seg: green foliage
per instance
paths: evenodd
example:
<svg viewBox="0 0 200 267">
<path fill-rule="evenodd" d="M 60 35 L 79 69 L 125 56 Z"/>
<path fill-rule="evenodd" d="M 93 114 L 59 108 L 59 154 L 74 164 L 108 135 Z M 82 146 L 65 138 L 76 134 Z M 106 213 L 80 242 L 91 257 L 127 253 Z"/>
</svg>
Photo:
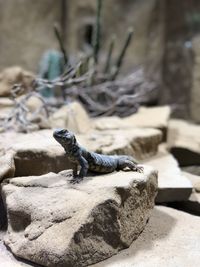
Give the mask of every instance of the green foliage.
<svg viewBox="0 0 200 267">
<path fill-rule="evenodd" d="M 64 69 L 64 59 L 62 53 L 59 52 L 55 50 L 47 50 L 42 57 L 39 68 L 39 76 L 42 78 L 50 80 L 50 81 L 58 77 L 63 73 Z M 54 96 L 54 91 L 51 89 L 53 88 L 44 87 L 41 91 L 41 92 L 43 96 L 48 97 Z"/>
</svg>

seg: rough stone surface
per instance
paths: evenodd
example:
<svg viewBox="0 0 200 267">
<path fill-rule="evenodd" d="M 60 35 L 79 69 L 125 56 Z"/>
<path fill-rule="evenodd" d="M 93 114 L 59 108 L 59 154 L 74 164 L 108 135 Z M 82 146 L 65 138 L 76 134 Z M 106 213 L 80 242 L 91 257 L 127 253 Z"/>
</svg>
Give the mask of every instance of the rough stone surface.
<svg viewBox="0 0 200 267">
<path fill-rule="evenodd" d="M 14 159 L 16 171 L 15 172 L 15 176 L 41 175 L 51 171 L 56 173 L 67 168 L 72 168 L 72 164 L 67 159 L 63 148 L 56 142 L 52 136 L 52 130 L 42 130 L 28 134 L 14 133 L 13 132 L 3 133 L 0 136 L 0 151 L 4 154 L 9 150 L 14 151 Z M 139 129 L 133 130 L 97 132 L 92 131 L 85 135 L 76 135 L 78 141 L 82 146 L 91 151 L 108 154 L 124 154 L 131 155 L 139 159 L 145 159 L 155 154 L 156 154 L 158 146 L 161 141 L 161 133 L 159 130 L 151 129 L 147 129 L 143 130 Z"/>
<path fill-rule="evenodd" d="M 34 78 L 34 75 L 31 73 L 17 66 L 15 67 L 11 67 L 3 70 L 0 74 L 0 96 L 8 96 L 10 95 L 10 91 L 13 85 L 16 84 L 22 84 L 26 91 L 28 89 L 32 82 Z"/>
<path fill-rule="evenodd" d="M 15 255 L 45 266 L 72 266 L 76 267 L 86 266 L 98 262 L 115 254 L 121 249 L 129 247 L 133 240 L 137 238 L 145 226 L 152 210 L 157 189 L 157 172 L 150 167 L 145 166 L 144 173 L 130 172 L 118 172 L 107 175 L 85 178 L 82 183 L 75 185 L 69 183 L 71 172 L 64 171 L 59 174 L 51 173 L 38 177 L 38 176 L 14 178 L 5 181 L 2 186 L 2 193 L 5 205 L 7 209 L 8 223 L 8 230 L 5 241 Z"/>
<path fill-rule="evenodd" d="M 117 255 L 107 260 L 95 265 L 91 267 L 134 267 L 132 266 L 141 267 L 173 267 L 182 266 L 180 267 L 198 266 L 200 261 L 200 230 L 199 226 L 200 222 L 200 218 L 174 209 L 158 206 L 154 210 L 150 219 L 149 223 L 143 232 L 135 242 L 131 245 L 129 249 L 122 251 Z"/>
<path fill-rule="evenodd" d="M 66 128 L 76 133 L 85 133 L 92 128 L 92 123 L 90 120 L 89 116 L 84 108 L 80 103 L 76 102 L 72 102 L 72 103 L 66 105 L 62 107 L 53 114 L 50 118 L 50 123 L 52 128 Z"/>
<path fill-rule="evenodd" d="M 105 117 L 97 119 L 94 119 L 94 127 L 98 130 L 124 129 L 129 128 L 139 127 L 144 128 L 155 128 L 160 129 L 163 133 L 163 139 L 167 139 L 166 138 L 168 123 L 170 115 L 170 109 L 167 105 L 162 107 L 157 107 L 149 108 L 141 107 L 136 114 L 134 114 L 125 118 L 121 118 L 116 116 L 110 117 Z"/>
<path fill-rule="evenodd" d="M 15 171 L 14 157 L 14 153 L 11 151 L 10 151 L 6 153 L 1 155 L 0 158 L 0 167 L 1 165 L 0 172 L 0 181 L 6 178 L 9 178 L 14 177 Z"/>
<path fill-rule="evenodd" d="M 181 201 L 188 200 L 192 192 L 192 188 L 193 188 L 192 184 L 188 178 L 182 173 L 175 158 L 170 154 L 168 153 L 161 147 L 158 154 L 153 158 L 144 162 L 147 164 L 154 167 L 154 168 L 158 170 L 158 194 L 156 198 L 156 202 L 159 203 L 168 202 Z"/>
<path fill-rule="evenodd" d="M 180 165 L 181 166 L 196 165 L 200 165 L 200 137 L 199 139 L 200 133 L 200 126 L 193 124 L 187 122 L 182 120 L 171 120 L 169 124 L 168 137 L 168 147 L 172 153 L 178 161 Z"/>
</svg>

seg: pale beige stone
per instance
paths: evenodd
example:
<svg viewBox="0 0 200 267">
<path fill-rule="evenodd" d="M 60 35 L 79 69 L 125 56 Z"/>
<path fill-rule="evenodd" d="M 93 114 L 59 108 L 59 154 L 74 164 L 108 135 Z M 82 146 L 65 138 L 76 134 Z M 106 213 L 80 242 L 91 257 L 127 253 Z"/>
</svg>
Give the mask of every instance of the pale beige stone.
<svg viewBox="0 0 200 267">
<path fill-rule="evenodd" d="M 16 67 L 11 67 L 3 70 L 0 74 L 0 96 L 9 96 L 13 85 L 16 84 L 22 84 L 23 87 L 25 92 L 31 87 L 31 83 L 32 83 L 35 77 L 32 73 L 22 69 L 21 67 L 15 66 Z"/>
<path fill-rule="evenodd" d="M 141 267 L 173 267 L 182 266 L 180 267 L 198 266 L 200 261 L 200 230 L 199 226 L 200 222 L 200 218 L 174 209 L 159 206 L 154 209 L 148 225 L 138 239 L 126 250 L 122 251 L 117 255 L 109 259 L 92 266 L 93 267 L 134 267 L 132 266 Z"/>
<path fill-rule="evenodd" d="M 109 257 L 117 253 L 121 249 L 129 247 L 133 240 L 137 238 L 143 230 L 150 216 L 152 210 L 157 189 L 157 172 L 150 167 L 144 166 L 144 173 L 132 172 L 118 172 L 106 175 L 85 178 L 80 184 L 73 185 L 68 182 L 71 177 L 71 172 L 63 172 L 59 174 L 51 173 L 42 176 L 22 177 L 15 178 L 5 181 L 2 187 L 2 194 L 7 211 L 8 221 L 8 230 L 5 241 L 15 255 L 20 257 L 45 266 L 71 266 L 76 267 L 87 266 Z"/>
<path fill-rule="evenodd" d="M 2 110 L 4 108 L 9 108 L 13 107 L 13 102 L 10 98 L 6 97 L 0 97 L 0 110 Z"/>
<path fill-rule="evenodd" d="M 193 187 L 191 182 L 186 175 L 182 172 L 181 171 L 175 158 L 162 147 L 160 147 L 159 152 L 157 155 L 145 161 L 144 162 L 158 170 L 158 194 L 156 198 L 156 202 L 159 203 L 166 202 L 183 201 L 188 200 L 192 192 Z"/>
<path fill-rule="evenodd" d="M 193 124 L 183 120 L 173 119 L 174 120 L 170 120 L 168 133 L 168 137 L 167 144 L 168 142 L 168 147 L 172 154 L 176 157 L 178 161 L 181 166 L 196 165 L 200 165 L 200 137 L 199 139 L 200 133 L 200 126 L 198 125 Z"/>
<path fill-rule="evenodd" d="M 166 137 L 167 129 L 171 111 L 169 106 L 163 106 L 161 107 L 152 107 L 148 108 L 144 107 L 139 108 L 138 112 L 132 115 L 125 118 L 121 118 L 116 116 L 110 117 L 105 117 L 94 119 L 93 118 L 94 123 L 94 127 L 98 130 L 124 129 L 131 128 L 139 128 L 137 127 L 146 128 L 153 128 L 160 129 L 163 133 L 163 139 L 167 138 Z"/>
<path fill-rule="evenodd" d="M 66 128 L 76 133 L 85 133 L 90 129 L 92 128 L 92 123 L 90 120 L 89 116 L 84 108 L 80 103 L 76 102 L 72 102 L 62 107 L 53 114 L 50 118 L 50 123 L 52 128 Z"/>
</svg>

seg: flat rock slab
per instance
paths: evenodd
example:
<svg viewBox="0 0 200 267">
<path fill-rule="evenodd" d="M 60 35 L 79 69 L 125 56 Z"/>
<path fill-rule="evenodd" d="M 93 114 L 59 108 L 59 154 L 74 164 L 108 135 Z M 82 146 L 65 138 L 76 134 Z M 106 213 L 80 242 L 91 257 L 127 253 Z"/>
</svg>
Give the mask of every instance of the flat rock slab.
<svg viewBox="0 0 200 267">
<path fill-rule="evenodd" d="M 143 230 L 150 216 L 151 211 L 154 205 L 154 201 L 157 189 L 157 172 L 150 167 L 145 166 L 144 173 L 130 172 L 118 172 L 107 175 L 86 178 L 80 184 L 74 185 L 70 184 L 68 180 L 71 178 L 71 172 L 65 171 L 59 174 L 51 173 L 38 177 L 38 176 L 15 178 L 6 180 L 2 186 L 2 194 L 7 211 L 8 223 L 8 230 L 5 240 L 6 244 L 16 256 L 20 257 L 45 266 L 56 267 L 67 266 L 80 267 L 95 263 L 107 258 L 115 254 L 120 250 L 129 247 L 133 240 L 135 240 Z"/>
<path fill-rule="evenodd" d="M 74 167 L 72 164 L 67 158 L 63 149 L 54 139 L 52 135 L 53 130 L 43 130 L 27 134 L 8 132 L 0 135 L 0 151 L 2 155 L 10 151 L 14 152 L 15 176 L 41 175 L 50 172 L 57 172 Z M 144 159 L 156 154 L 159 145 L 161 141 L 162 135 L 160 131 L 155 129 L 135 129 L 133 130 L 124 130 L 100 132 L 96 131 L 92 131 L 85 135 L 76 135 L 77 139 L 81 145 L 90 151 L 106 154 L 120 154 L 131 155 L 140 160 Z M 5 171 L 3 171 L 1 176 L 3 180 Z M 6 174 L 10 172 L 6 168 Z M 12 174 L 12 169 L 10 171 Z"/>
<path fill-rule="evenodd" d="M 157 107 L 149 108 L 141 107 L 136 114 L 134 114 L 125 118 L 122 118 L 115 116 L 98 118 L 93 120 L 94 124 L 94 127 L 98 130 L 124 129 L 136 127 L 147 128 L 153 128 L 160 129 L 163 133 L 163 139 L 166 139 L 167 129 L 171 111 L 170 112 L 170 107 L 166 106 L 161 106 L 163 107 Z"/>
<path fill-rule="evenodd" d="M 107 260 L 90 267 L 134 267 L 175 267 L 179 266 L 184 267 L 195 266 L 199 266 L 200 258 L 200 218 L 174 209 L 158 206 L 154 210 L 150 219 L 149 223 L 143 232 L 135 242 L 131 245 L 129 249 L 122 251 L 117 255 Z"/>
<path fill-rule="evenodd" d="M 188 200 L 192 192 L 193 186 L 190 180 L 184 174 L 180 169 L 176 160 L 172 155 L 165 151 L 162 146 L 159 152 L 156 156 L 149 160 L 145 161 L 145 164 L 147 164 L 153 167 L 158 170 L 158 193 L 156 198 L 156 202 L 159 203 L 166 202 L 181 201 Z"/>
<path fill-rule="evenodd" d="M 170 120 L 168 134 L 168 138 L 167 143 L 171 153 L 175 156 L 181 166 L 198 165 L 200 165 L 200 126 L 198 125 L 192 124 L 182 120 L 177 120 L 173 119 L 175 120 Z"/>
</svg>

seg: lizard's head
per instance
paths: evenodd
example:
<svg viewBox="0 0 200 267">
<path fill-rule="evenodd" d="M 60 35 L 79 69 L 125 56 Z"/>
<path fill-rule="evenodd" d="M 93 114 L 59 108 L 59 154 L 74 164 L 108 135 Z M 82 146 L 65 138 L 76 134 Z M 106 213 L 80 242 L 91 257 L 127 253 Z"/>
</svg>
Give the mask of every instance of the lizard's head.
<svg viewBox="0 0 200 267">
<path fill-rule="evenodd" d="M 68 145 L 72 144 L 76 141 L 75 137 L 73 133 L 68 131 L 67 129 L 58 129 L 54 131 L 53 136 L 56 140 L 58 142 L 64 147 L 68 146 Z"/>
</svg>

